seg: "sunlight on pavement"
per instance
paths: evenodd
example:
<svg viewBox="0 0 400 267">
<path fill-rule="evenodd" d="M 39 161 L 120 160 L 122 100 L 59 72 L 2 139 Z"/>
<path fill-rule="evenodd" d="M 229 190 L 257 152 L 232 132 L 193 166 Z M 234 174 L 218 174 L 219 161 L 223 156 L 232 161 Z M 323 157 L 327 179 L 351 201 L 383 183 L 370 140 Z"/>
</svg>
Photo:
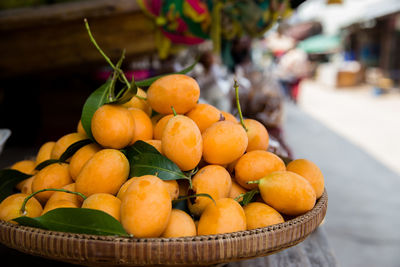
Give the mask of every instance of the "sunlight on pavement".
<svg viewBox="0 0 400 267">
<path fill-rule="evenodd" d="M 379 161 L 400 175 L 400 93 L 393 93 L 378 96 L 374 95 L 370 86 L 363 86 L 352 88 L 332 88 L 310 80 L 302 82 L 301 87 L 298 105 L 304 111 L 353 143 L 366 151 Z"/>
</svg>

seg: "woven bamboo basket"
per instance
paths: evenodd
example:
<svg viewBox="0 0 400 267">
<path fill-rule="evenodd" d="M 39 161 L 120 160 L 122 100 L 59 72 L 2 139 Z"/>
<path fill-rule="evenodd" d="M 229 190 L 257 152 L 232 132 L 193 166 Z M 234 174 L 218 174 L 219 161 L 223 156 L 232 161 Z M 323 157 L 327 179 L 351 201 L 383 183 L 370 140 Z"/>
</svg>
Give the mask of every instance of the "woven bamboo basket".
<svg viewBox="0 0 400 267">
<path fill-rule="evenodd" d="M 17 225 L 0 221 L 0 243 L 28 254 L 71 263 L 92 266 L 142 266 L 146 265 L 191 266 L 210 265 L 242 260 L 272 254 L 300 243 L 319 226 L 326 214 L 328 198 L 326 190 L 312 210 L 303 215 L 279 224 L 263 228 L 226 234 L 178 238 L 132 238 L 78 234 L 51 231 Z"/>
</svg>

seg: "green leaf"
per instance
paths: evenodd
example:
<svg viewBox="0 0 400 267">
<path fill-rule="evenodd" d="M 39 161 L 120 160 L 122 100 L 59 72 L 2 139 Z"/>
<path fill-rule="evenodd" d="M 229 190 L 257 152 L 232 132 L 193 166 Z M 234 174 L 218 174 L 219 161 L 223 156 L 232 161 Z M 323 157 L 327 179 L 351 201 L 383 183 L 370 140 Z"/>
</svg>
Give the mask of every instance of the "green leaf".
<svg viewBox="0 0 400 267">
<path fill-rule="evenodd" d="M 10 169 L 4 169 L 0 171 L 0 202 L 6 198 L 14 193 L 15 193 L 14 189 L 17 184 L 22 181 L 32 176 L 16 170 Z"/>
<path fill-rule="evenodd" d="M 39 217 L 33 218 L 23 216 L 13 219 L 21 225 L 41 228 L 42 229 L 65 232 L 100 235 L 110 235 L 129 236 L 123 228 L 119 221 L 105 212 L 98 210 L 82 208 L 58 208 L 53 210 L 52 210 Z"/>
<path fill-rule="evenodd" d="M 111 80 L 107 80 L 107 81 L 89 96 L 86 101 L 83 107 L 81 118 L 81 122 L 84 129 L 88 137 L 93 140 L 93 136 L 91 130 L 91 121 L 93 116 L 97 109 L 106 103 L 107 103 L 109 95 L 109 87 L 111 83 Z"/>
<path fill-rule="evenodd" d="M 89 144 L 93 143 L 94 142 L 90 139 L 85 139 L 76 142 L 70 145 L 62 155 L 60 156 L 59 161 L 61 162 L 65 162 L 72 156 L 81 148 Z"/>
<path fill-rule="evenodd" d="M 151 145 L 143 141 L 139 140 L 132 145 L 125 148 L 123 152 L 125 154 L 129 161 L 134 160 L 134 157 L 140 154 L 147 153 L 155 154 L 159 154 L 161 155 L 157 149 Z"/>
<path fill-rule="evenodd" d="M 158 177 L 163 180 L 170 180 L 185 179 L 190 180 L 190 178 L 184 175 L 177 165 L 170 160 L 164 156 L 160 154 L 148 153 L 137 154 L 133 159 L 129 159 L 131 170 L 130 177 L 135 176 L 137 177 L 145 175 L 154 175 Z"/>
<path fill-rule="evenodd" d="M 137 87 L 141 88 L 145 87 L 149 87 L 153 82 L 162 77 L 167 75 L 174 74 L 185 74 L 191 71 L 195 66 L 198 62 L 198 60 L 196 60 L 193 64 L 186 68 L 180 71 L 172 73 L 155 76 L 154 77 L 139 81 L 137 81 L 135 82 L 137 86 Z"/>
<path fill-rule="evenodd" d="M 59 163 L 61 161 L 58 159 L 50 159 L 45 161 L 44 161 L 40 163 L 40 164 L 35 167 L 36 170 L 41 170 L 46 167 L 50 165 L 55 163 Z"/>
<path fill-rule="evenodd" d="M 117 98 L 116 100 L 111 102 L 112 103 L 119 104 L 123 104 L 127 102 L 133 97 L 137 94 L 137 86 L 135 85 L 128 88 L 127 88 L 123 91 L 122 95 Z"/>
<path fill-rule="evenodd" d="M 255 189 L 253 190 L 252 190 L 243 194 L 239 195 L 235 200 L 240 199 L 240 197 L 243 197 L 242 201 L 238 202 L 243 206 L 245 206 L 251 202 L 255 195 L 259 193 L 260 192 L 256 189 Z"/>
</svg>

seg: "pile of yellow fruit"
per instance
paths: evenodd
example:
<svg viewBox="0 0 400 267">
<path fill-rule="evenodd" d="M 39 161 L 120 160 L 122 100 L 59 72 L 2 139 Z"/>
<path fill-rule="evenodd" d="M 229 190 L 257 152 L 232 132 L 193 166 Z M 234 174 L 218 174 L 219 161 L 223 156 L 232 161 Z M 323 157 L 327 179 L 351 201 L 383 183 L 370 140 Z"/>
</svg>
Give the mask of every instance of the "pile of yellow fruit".
<svg viewBox="0 0 400 267">
<path fill-rule="evenodd" d="M 286 166 L 280 157 L 268 151 L 269 136 L 265 127 L 257 120 L 247 119 L 240 122 L 232 114 L 222 111 L 208 104 L 199 103 L 200 89 L 196 81 L 188 75 L 172 74 L 157 79 L 146 91 L 140 90 L 130 101 L 123 104 L 105 104 L 96 110 L 91 121 L 91 132 L 95 142 L 82 147 L 65 162 L 57 162 L 49 165 L 40 170 L 34 170 L 41 163 L 50 159 L 58 159 L 70 145 L 88 138 L 80 121 L 76 132 L 65 135 L 56 141 L 43 144 L 34 160 L 26 160 L 15 163 L 11 168 L 33 176 L 16 185 L 21 192 L 5 198 L 0 205 L 0 220 L 10 221 L 22 215 L 20 210 L 23 202 L 28 195 L 43 189 L 55 188 L 78 192 L 86 196 L 85 201 L 81 196 L 65 192 L 43 191 L 30 198 L 26 205 L 25 216 L 36 217 L 61 207 L 97 209 L 110 215 L 120 222 L 126 232 L 136 237 L 176 237 L 217 234 L 260 228 L 284 222 L 284 218 L 301 215 L 312 209 L 324 190 L 323 174 L 313 162 L 303 159 L 294 160 Z M 161 154 L 177 165 L 182 172 L 193 171 L 190 184 L 187 179 L 173 180 L 164 180 L 156 174 L 137 177 L 129 177 L 131 165 L 123 150 L 141 140 L 157 149 Z M 186 200 L 188 210 L 173 209 L 172 201 L 190 195 L 196 195 Z M 242 207 L 241 202 L 250 190 L 258 190 L 261 195 Z M 154 110 L 158 115 L 151 117 Z M 208 194 L 210 197 L 194 194 Z"/>
</svg>

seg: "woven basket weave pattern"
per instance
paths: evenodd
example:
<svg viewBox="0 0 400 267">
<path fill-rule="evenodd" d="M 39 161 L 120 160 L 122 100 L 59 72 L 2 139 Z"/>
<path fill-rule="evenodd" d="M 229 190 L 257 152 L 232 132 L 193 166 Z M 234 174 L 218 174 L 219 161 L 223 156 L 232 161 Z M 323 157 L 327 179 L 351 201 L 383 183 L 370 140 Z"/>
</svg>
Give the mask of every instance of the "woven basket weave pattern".
<svg viewBox="0 0 400 267">
<path fill-rule="evenodd" d="M 325 191 L 312 210 L 303 215 L 280 224 L 258 229 L 218 235 L 188 237 L 182 238 L 128 238 L 67 233 L 43 230 L 30 227 L 26 227 L 0 221 L 0 242 L 10 247 L 26 253 L 58 260 L 86 265 L 128 266 L 143 265 L 206 265 L 234 261 L 272 254 L 303 241 L 310 233 L 316 229 L 323 219 L 326 213 L 328 197 Z"/>
</svg>

